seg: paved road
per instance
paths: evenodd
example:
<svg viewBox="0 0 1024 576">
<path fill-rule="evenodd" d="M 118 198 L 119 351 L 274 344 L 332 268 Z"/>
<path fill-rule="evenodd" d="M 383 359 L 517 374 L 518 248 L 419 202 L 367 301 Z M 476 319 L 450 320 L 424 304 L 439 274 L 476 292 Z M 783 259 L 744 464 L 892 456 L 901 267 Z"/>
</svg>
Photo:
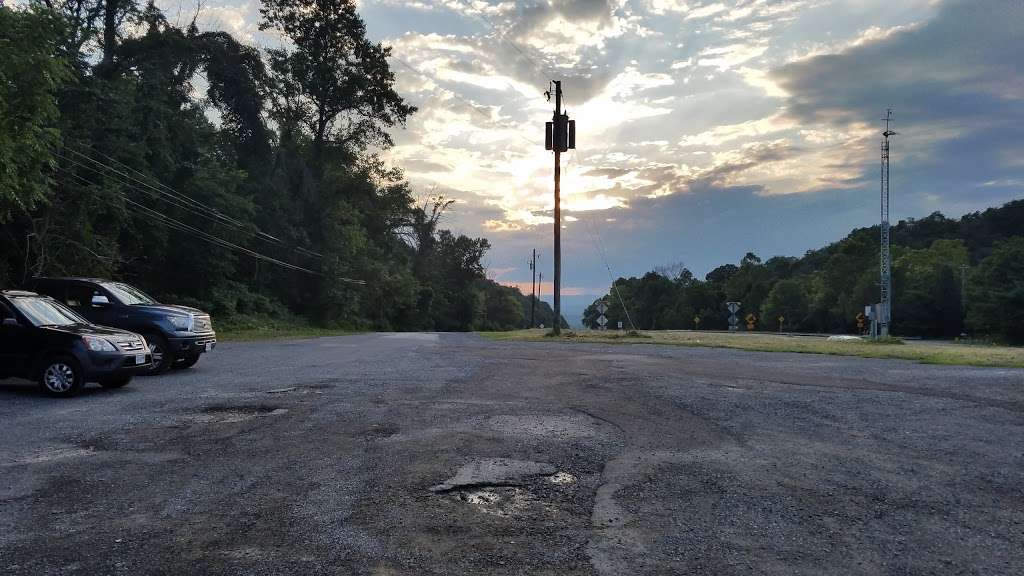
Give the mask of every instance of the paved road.
<svg viewBox="0 0 1024 576">
<path fill-rule="evenodd" d="M 491 343 L 473 335 L 393 334 L 223 345 L 191 371 L 138 380 L 123 390 L 88 389 L 76 400 L 42 398 L 27 382 L 0 382 L 0 574 L 368 574 L 538 574 L 1020 574 L 1024 561 L 1024 371 L 923 366 L 907 362 L 674 347 Z"/>
</svg>

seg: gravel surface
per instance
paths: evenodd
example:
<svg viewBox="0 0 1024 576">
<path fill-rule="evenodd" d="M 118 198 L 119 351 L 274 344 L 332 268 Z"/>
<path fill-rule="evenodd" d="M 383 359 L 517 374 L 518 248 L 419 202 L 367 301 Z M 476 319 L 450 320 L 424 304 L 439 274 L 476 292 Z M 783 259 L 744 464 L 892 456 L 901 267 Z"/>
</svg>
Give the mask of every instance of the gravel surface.
<svg viewBox="0 0 1024 576">
<path fill-rule="evenodd" d="M 25 381 L 0 381 L 0 574 L 203 574 L 530 575 L 637 574 L 1021 574 L 1024 563 L 1024 370 L 928 366 L 896 361 L 694 348 L 491 342 L 466 334 L 372 334 L 319 339 L 224 344 L 190 370 L 137 380 L 122 390 L 87 389 L 74 400 L 50 400 Z"/>
</svg>

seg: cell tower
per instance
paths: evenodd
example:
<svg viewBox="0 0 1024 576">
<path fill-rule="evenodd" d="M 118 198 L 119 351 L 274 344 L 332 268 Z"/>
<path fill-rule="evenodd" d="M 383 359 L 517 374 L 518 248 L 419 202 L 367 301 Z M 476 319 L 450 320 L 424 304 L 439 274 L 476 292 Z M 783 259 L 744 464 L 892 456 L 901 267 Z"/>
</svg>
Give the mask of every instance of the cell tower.
<svg viewBox="0 0 1024 576">
<path fill-rule="evenodd" d="M 898 134 L 889 127 L 892 121 L 892 110 L 887 108 L 887 116 L 882 120 L 886 123 L 881 146 L 881 175 L 880 208 L 881 221 L 880 226 L 880 306 L 878 322 L 878 335 L 888 337 L 891 320 L 891 296 L 892 292 L 891 277 L 890 228 L 889 216 L 890 212 L 890 137 Z"/>
</svg>

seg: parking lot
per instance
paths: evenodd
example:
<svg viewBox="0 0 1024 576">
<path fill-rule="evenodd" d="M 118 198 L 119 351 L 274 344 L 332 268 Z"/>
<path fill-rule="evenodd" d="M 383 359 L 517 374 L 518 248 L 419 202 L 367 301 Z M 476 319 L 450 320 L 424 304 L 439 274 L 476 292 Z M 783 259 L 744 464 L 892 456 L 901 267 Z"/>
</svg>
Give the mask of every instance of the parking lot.
<svg viewBox="0 0 1024 576">
<path fill-rule="evenodd" d="M 1024 566 L 1024 370 L 927 366 L 901 361 L 663 346 L 490 342 L 476 335 L 410 333 L 222 344 L 192 369 L 137 379 L 122 390 L 91 386 L 74 399 L 48 399 L 27 381 L 0 380 L 0 573 L 9 574 L 786 574 L 1015 574 Z"/>
</svg>

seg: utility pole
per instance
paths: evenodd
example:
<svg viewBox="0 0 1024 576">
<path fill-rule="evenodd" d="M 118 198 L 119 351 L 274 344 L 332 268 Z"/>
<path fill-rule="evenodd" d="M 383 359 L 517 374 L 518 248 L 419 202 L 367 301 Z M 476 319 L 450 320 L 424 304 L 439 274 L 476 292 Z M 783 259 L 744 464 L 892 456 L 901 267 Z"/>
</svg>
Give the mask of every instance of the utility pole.
<svg viewBox="0 0 1024 576">
<path fill-rule="evenodd" d="M 542 303 L 543 285 L 542 287 L 543 279 L 543 274 L 541 271 L 538 275 L 538 284 L 537 286 L 538 298 Z"/>
<path fill-rule="evenodd" d="M 530 324 L 530 328 L 534 328 L 536 326 L 535 322 L 536 294 L 536 287 L 537 273 L 536 264 L 537 256 L 536 249 L 532 249 L 532 257 L 529 266 L 532 272 L 531 295 Z"/>
<path fill-rule="evenodd" d="M 889 216 L 890 208 L 890 137 L 897 134 L 889 128 L 892 120 L 892 110 L 888 108 L 886 118 L 884 118 L 885 126 L 881 151 L 880 232 L 880 305 L 878 324 L 879 330 L 878 335 L 882 337 L 888 336 L 891 322 L 891 298 L 892 294 L 891 277 L 890 228 Z"/>
<path fill-rule="evenodd" d="M 554 318 L 552 331 L 555 336 L 560 334 L 561 238 L 560 183 L 560 153 L 575 148 L 575 121 L 569 121 L 568 115 L 562 113 L 562 94 L 561 81 L 553 81 L 555 100 L 555 109 L 552 120 L 546 127 L 546 149 L 554 151 L 554 279 L 554 294 L 553 298 Z M 544 93 L 550 102 L 551 90 L 549 84 L 549 90 Z"/>
</svg>

